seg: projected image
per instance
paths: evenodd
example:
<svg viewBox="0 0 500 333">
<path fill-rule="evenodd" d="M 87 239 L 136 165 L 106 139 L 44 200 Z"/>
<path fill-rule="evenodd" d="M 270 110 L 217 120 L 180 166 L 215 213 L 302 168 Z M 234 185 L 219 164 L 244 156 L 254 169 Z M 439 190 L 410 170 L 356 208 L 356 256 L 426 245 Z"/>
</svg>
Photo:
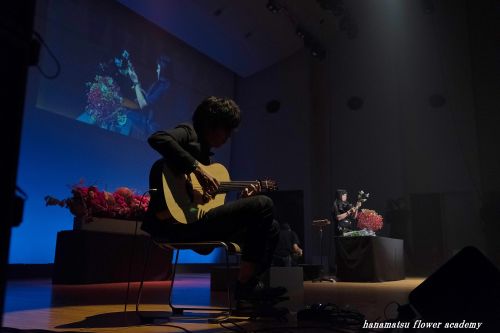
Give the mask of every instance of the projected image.
<svg viewBox="0 0 500 333">
<path fill-rule="evenodd" d="M 87 101 L 83 112 L 78 116 L 77 120 L 100 127 L 100 128 L 137 138 L 144 139 L 152 133 L 157 131 L 160 127 L 155 117 L 155 109 L 161 107 L 158 102 L 167 91 L 170 86 L 167 70 L 171 64 L 170 58 L 165 55 L 158 55 L 155 66 L 151 66 L 151 71 L 155 71 L 155 78 L 151 83 L 141 79 L 135 69 L 132 57 L 128 50 L 123 50 L 119 55 L 110 60 L 98 64 L 94 80 L 86 83 L 87 89 L 86 93 Z"/>
<path fill-rule="evenodd" d="M 116 1 L 82 0 L 60 0 L 56 1 L 39 1 L 37 27 L 60 64 L 60 73 L 55 80 L 40 79 L 36 81 L 36 107 L 76 122 L 77 130 L 74 134 L 81 134 L 87 141 L 97 132 L 106 132 L 110 139 L 137 139 L 144 142 L 155 131 L 168 128 L 182 122 L 189 121 L 197 104 L 207 96 L 214 95 L 228 96 L 233 93 L 234 81 L 233 73 L 199 53 L 166 31 Z M 51 73 L 54 69 L 54 58 L 47 52 L 41 52 L 40 67 Z"/>
<path fill-rule="evenodd" d="M 55 2 L 41 3 L 39 13 L 46 13 L 47 17 L 39 16 L 39 30 L 43 32 L 46 42 L 53 47 L 55 56 L 60 64 L 61 71 L 55 80 L 39 80 L 36 106 L 41 109 L 108 131 L 144 141 L 151 134 L 158 129 L 167 127 L 178 118 L 185 118 L 186 110 L 178 106 L 179 87 L 173 71 L 173 60 L 177 55 L 178 42 L 173 38 L 147 21 L 115 2 L 83 1 L 62 0 Z M 51 69 L 54 61 L 46 54 L 41 55 L 41 67 Z M 84 15 L 62 15 L 74 12 L 88 13 Z M 189 84 L 185 89 L 189 91 Z M 147 42 L 144 36 L 148 36 Z"/>
</svg>

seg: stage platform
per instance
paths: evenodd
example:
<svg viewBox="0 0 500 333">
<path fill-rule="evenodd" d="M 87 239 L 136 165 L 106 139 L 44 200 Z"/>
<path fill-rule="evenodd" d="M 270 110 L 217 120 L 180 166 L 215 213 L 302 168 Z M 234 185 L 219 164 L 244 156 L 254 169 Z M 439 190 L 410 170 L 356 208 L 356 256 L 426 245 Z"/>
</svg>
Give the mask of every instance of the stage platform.
<svg viewBox="0 0 500 333">
<path fill-rule="evenodd" d="M 138 283 L 132 283 L 127 313 L 123 312 L 127 283 L 88 284 L 84 285 L 53 285 L 48 278 L 43 280 L 15 280 L 8 283 L 6 302 L 6 312 L 4 316 L 4 326 L 25 329 L 43 329 L 60 331 L 89 332 L 180 332 L 182 329 L 159 325 L 141 325 L 133 312 Z M 365 315 L 368 320 L 375 320 L 380 317 L 384 318 L 384 308 L 391 302 L 405 303 L 410 292 L 424 280 L 421 278 L 408 278 L 400 281 L 378 283 L 318 282 L 304 281 L 304 306 L 316 303 L 333 303 L 339 306 L 357 310 Z M 224 301 L 224 294 L 220 292 L 210 292 L 210 274 L 180 274 L 176 280 L 174 302 L 179 303 L 204 306 L 220 304 Z M 168 281 L 152 281 L 146 283 L 143 299 L 145 305 L 142 309 L 148 311 L 168 311 L 167 301 Z M 167 324 L 179 326 L 193 332 L 220 332 L 227 331 L 218 324 L 210 324 L 205 320 L 188 320 L 184 318 L 176 318 Z M 281 326 L 297 326 L 296 314 L 292 312 L 288 318 L 289 322 L 279 322 L 270 320 L 258 321 L 248 321 L 244 319 L 237 322 L 248 330 Z M 395 306 L 388 306 L 387 315 L 394 315 Z M 301 332 L 317 332 L 317 330 L 301 329 Z"/>
</svg>

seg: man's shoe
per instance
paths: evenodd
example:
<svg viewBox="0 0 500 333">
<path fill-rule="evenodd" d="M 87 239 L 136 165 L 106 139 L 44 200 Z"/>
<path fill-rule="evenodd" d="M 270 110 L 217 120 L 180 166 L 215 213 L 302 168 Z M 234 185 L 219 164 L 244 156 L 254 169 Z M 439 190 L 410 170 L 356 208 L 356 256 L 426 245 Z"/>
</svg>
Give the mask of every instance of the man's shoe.
<svg viewBox="0 0 500 333">
<path fill-rule="evenodd" d="M 236 286 L 234 295 L 236 300 L 259 301 L 263 301 L 277 299 L 287 293 L 287 289 L 284 287 L 265 287 L 263 283 L 255 278 L 245 283 L 236 282 Z"/>
</svg>

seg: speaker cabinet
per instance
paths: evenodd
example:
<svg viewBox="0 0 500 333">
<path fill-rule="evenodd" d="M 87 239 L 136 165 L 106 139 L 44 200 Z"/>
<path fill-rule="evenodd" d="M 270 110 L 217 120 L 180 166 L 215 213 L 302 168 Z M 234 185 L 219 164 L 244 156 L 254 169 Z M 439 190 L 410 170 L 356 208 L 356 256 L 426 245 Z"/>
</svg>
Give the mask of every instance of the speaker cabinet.
<svg viewBox="0 0 500 333">
<path fill-rule="evenodd" d="M 409 302 L 415 308 L 425 321 L 448 323 L 477 322 L 482 322 L 481 332 L 497 332 L 500 328 L 500 270 L 475 247 L 465 247 L 430 276 L 409 294 Z"/>
</svg>

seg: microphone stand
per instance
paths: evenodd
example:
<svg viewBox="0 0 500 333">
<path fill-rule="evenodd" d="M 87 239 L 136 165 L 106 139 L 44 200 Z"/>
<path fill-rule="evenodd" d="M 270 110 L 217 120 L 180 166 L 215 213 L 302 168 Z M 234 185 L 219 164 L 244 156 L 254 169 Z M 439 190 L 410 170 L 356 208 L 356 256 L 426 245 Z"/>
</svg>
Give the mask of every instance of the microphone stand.
<svg viewBox="0 0 500 333">
<path fill-rule="evenodd" d="M 320 271 L 320 275 L 317 279 L 313 279 L 312 282 L 321 282 L 325 281 L 330 282 L 335 282 L 335 280 L 331 278 L 326 277 L 324 273 L 323 258 L 323 228 L 331 223 L 328 219 L 325 219 L 321 220 L 314 220 L 313 223 L 313 227 L 315 226 L 319 228 L 320 242 L 320 263 L 321 267 Z"/>
</svg>

